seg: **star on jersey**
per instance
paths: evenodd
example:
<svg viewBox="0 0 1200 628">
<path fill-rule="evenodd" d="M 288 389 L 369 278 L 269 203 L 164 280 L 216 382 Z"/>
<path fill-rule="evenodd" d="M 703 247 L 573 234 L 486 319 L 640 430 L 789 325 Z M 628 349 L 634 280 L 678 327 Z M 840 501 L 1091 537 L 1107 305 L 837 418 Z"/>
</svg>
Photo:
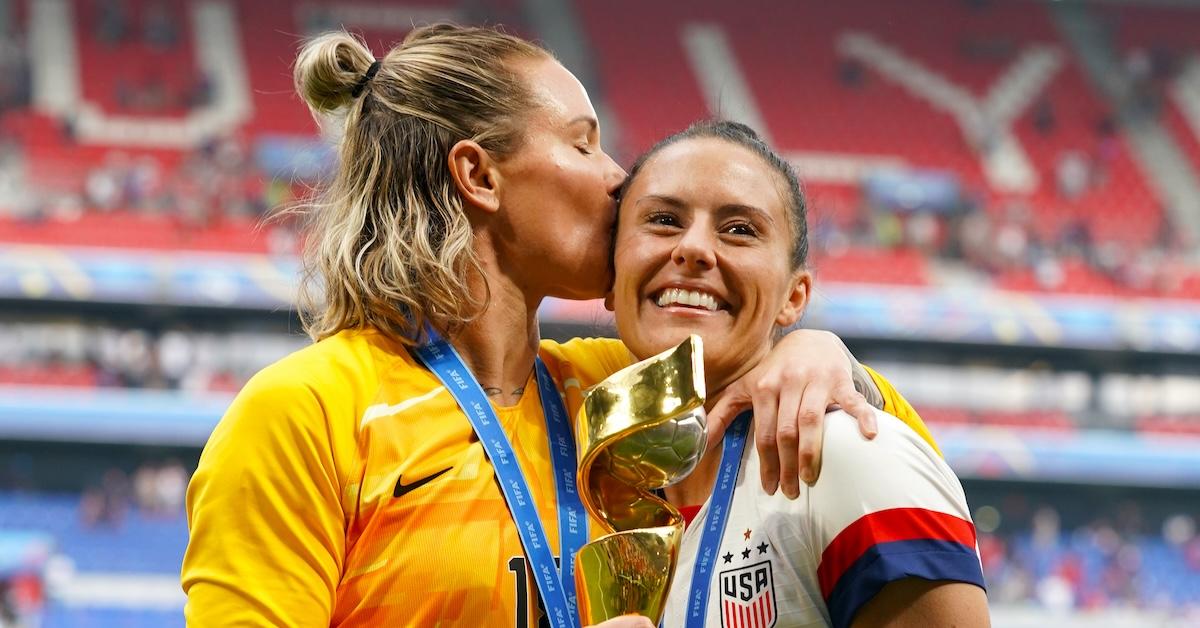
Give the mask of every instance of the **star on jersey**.
<svg viewBox="0 0 1200 628">
<path fill-rule="evenodd" d="M 732 562 L 733 554 L 731 553 L 726 553 L 726 554 L 722 556 L 724 563 L 728 564 Z"/>
<path fill-rule="evenodd" d="M 763 542 L 758 545 L 757 548 L 760 555 L 765 554 L 769 546 L 767 543 Z"/>
<path fill-rule="evenodd" d="M 742 557 L 743 559 L 747 559 L 750 557 L 751 551 L 748 547 L 742 551 Z"/>
<path fill-rule="evenodd" d="M 744 538 L 744 540 L 749 540 L 751 536 L 751 529 L 746 529 L 744 533 L 743 532 Z"/>
</svg>

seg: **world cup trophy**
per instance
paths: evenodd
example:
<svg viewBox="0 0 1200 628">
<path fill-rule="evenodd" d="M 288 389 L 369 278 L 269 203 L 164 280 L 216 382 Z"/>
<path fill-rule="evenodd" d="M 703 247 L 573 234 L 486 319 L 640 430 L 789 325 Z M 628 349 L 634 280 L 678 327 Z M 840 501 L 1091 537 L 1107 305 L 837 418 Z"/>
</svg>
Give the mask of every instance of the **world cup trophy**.
<svg viewBox="0 0 1200 628">
<path fill-rule="evenodd" d="M 576 556 L 576 581 L 581 619 L 585 626 L 630 613 L 643 615 L 658 623 L 664 611 L 666 598 L 674 575 L 685 522 L 678 510 L 655 492 L 680 480 L 694 469 L 705 449 L 705 389 L 701 338 L 694 334 L 674 349 L 622 369 L 587 392 L 576 424 L 580 458 L 578 483 L 584 506 L 608 534 L 583 546 Z"/>
</svg>

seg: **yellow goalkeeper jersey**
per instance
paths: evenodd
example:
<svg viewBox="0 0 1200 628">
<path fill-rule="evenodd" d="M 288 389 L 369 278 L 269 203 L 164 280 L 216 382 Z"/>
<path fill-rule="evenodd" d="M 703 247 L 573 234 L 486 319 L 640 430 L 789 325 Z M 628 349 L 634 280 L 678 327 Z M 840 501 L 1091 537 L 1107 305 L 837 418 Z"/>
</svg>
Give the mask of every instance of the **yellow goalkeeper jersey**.
<svg viewBox="0 0 1200 628">
<path fill-rule="evenodd" d="M 405 348 L 372 330 L 345 331 L 300 351 L 263 370 L 246 385 L 211 435 L 187 493 L 190 539 L 182 568 L 182 585 L 188 597 L 185 613 L 189 626 L 492 626 L 537 627 L 542 621 L 536 586 L 527 569 L 518 532 L 482 447 L 451 394 Z M 534 376 L 516 406 L 495 408 L 530 487 L 551 547 L 558 549 L 556 500 L 549 445 Z M 581 392 L 633 360 L 619 340 L 578 339 L 565 343 L 543 341 L 540 354 L 573 416 L 581 405 Z M 929 438 L 917 414 L 874 372 L 890 411 Z"/>
</svg>

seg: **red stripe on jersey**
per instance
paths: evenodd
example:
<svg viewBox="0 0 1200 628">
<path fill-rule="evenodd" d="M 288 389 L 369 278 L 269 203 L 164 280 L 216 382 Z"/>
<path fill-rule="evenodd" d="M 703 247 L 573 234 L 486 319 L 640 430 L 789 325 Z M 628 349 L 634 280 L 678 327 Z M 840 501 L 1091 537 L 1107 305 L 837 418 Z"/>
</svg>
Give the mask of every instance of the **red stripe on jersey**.
<svg viewBox="0 0 1200 628">
<path fill-rule="evenodd" d="M 956 542 L 973 549 L 976 543 L 976 532 L 972 523 L 952 515 L 920 508 L 896 508 L 871 513 L 860 518 L 839 533 L 823 552 L 818 570 L 818 578 L 823 597 L 827 599 L 842 575 L 868 548 L 882 543 L 920 539 L 930 539 Z"/>
</svg>

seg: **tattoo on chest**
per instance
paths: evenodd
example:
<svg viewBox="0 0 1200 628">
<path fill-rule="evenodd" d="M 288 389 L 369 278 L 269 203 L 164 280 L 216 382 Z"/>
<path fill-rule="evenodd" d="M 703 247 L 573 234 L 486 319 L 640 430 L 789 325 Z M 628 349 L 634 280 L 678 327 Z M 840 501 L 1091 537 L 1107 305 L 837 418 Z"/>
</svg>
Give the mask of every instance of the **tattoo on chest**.
<svg viewBox="0 0 1200 628">
<path fill-rule="evenodd" d="M 484 387 L 483 390 L 487 396 L 494 396 L 503 394 L 503 389 L 496 387 Z M 515 396 L 519 396 L 523 394 L 525 386 L 523 386 L 513 390 L 511 394 Z"/>
</svg>

